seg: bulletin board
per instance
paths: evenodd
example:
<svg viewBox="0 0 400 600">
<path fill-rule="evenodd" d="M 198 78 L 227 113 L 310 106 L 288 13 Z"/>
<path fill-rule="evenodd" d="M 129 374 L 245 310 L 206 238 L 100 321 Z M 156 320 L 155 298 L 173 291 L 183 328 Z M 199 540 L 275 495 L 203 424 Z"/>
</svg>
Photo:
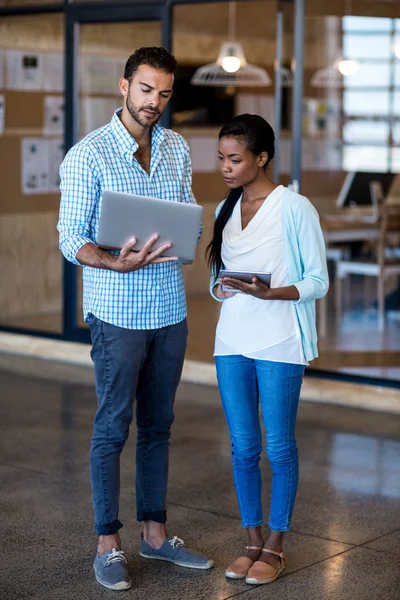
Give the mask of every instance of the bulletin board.
<svg viewBox="0 0 400 600">
<path fill-rule="evenodd" d="M 64 133 L 63 59 L 62 53 L 43 53 L 31 51 L 4 50 L 0 49 L 0 135 L 0 180 L 2 188 L 0 199 L 0 214 L 40 212 L 58 210 L 60 198 L 59 187 L 59 167 L 64 157 L 63 138 Z M 109 122 L 113 113 L 122 103 L 118 88 L 118 81 L 123 61 L 115 57 L 82 56 L 81 72 L 82 95 L 80 99 L 80 137 Z M 27 64 L 21 67 L 22 60 Z"/>
<path fill-rule="evenodd" d="M 25 91 L 17 91 L 1 89 L 0 93 L 4 98 L 5 111 L 4 130 L 0 138 L 0 182 L 1 186 L 0 199 L 0 214 L 25 213 L 58 210 L 60 196 L 59 192 L 26 195 L 23 192 L 21 182 L 22 178 L 21 141 L 25 138 L 43 138 L 44 118 L 44 101 L 49 92 Z"/>
</svg>

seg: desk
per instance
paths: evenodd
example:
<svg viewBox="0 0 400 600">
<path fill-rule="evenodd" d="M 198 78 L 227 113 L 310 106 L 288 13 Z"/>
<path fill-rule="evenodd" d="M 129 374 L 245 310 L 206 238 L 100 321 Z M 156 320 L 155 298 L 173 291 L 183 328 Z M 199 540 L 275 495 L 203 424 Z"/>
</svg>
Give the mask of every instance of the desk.
<svg viewBox="0 0 400 600">
<path fill-rule="evenodd" d="M 321 214 L 321 225 L 326 245 L 328 250 L 330 243 L 340 243 L 377 240 L 379 233 L 379 224 L 366 219 L 355 220 L 341 219 L 339 213 L 337 217 L 326 219 Z M 327 296 L 319 300 L 318 334 L 322 338 L 326 337 L 327 331 L 327 316 L 328 304 Z"/>
</svg>

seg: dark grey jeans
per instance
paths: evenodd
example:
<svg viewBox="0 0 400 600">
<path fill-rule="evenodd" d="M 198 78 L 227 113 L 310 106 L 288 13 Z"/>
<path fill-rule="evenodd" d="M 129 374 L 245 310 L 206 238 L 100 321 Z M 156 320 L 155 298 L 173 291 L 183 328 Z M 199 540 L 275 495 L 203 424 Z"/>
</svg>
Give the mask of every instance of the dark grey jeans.
<svg viewBox="0 0 400 600">
<path fill-rule="evenodd" d="M 95 527 L 97 535 L 109 535 L 117 532 L 123 524 L 118 520 L 120 487 L 120 455 L 129 434 L 129 429 L 133 416 L 133 405 L 136 398 L 137 441 L 136 468 L 137 521 L 152 520 L 161 523 L 166 522 L 166 500 L 170 431 L 174 418 L 173 405 L 182 370 L 187 340 L 187 324 L 185 320 L 175 325 L 155 330 L 129 330 L 106 323 L 91 315 L 89 321 L 93 346 L 91 354 L 95 369 L 98 410 L 95 418 L 90 457 L 91 482 L 95 517 Z"/>
</svg>

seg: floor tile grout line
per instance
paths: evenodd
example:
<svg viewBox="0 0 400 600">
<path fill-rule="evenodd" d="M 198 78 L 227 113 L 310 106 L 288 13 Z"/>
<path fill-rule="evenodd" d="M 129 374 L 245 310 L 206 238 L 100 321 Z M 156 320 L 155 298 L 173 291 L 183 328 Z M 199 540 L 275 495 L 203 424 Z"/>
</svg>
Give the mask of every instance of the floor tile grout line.
<svg viewBox="0 0 400 600">
<path fill-rule="evenodd" d="M 319 564 L 321 564 L 336 557 L 351 551 L 355 549 L 353 547 L 343 550 L 343 551 L 315 562 L 309 565 L 306 565 L 283 576 L 284 577 L 280 577 L 275 581 L 279 581 L 279 579 L 283 579 L 289 577 L 298 573 L 302 571 L 313 567 Z M 251 589 L 247 589 L 249 590 L 244 590 L 233 596 L 229 596 L 223 600 L 230 600 L 236 597 L 254 591 Z M 253 586 L 256 588 L 264 587 L 266 586 Z"/>
<path fill-rule="evenodd" d="M 175 502 L 167 501 L 167 504 L 173 505 L 175 506 L 206 513 L 214 516 L 219 517 L 229 518 L 240 522 L 240 518 L 229 515 L 192 506 Z M 313 534 L 308 532 L 304 532 L 297 530 L 291 529 L 290 532 L 295 534 L 322 540 L 335 543 L 344 544 L 351 547 L 355 547 L 358 545 L 352 543 L 325 537 Z"/>
<path fill-rule="evenodd" d="M 369 547 L 365 545 L 361 546 L 358 546 L 358 548 L 362 548 L 370 551 L 380 553 L 384 553 L 394 557 L 399 558 L 399 554 L 388 550 L 382 550 L 374 548 Z"/>
<path fill-rule="evenodd" d="M 344 552 L 357 548 L 366 548 L 366 549 L 378 552 L 384 552 L 381 550 L 368 547 L 367 545 L 399 531 L 400 531 L 400 527 L 394 530 L 386 533 L 362 543 L 358 544 L 351 543 L 315 535 L 307 532 L 303 532 L 299 530 L 290 530 L 292 533 L 326 541 L 343 544 L 350 546 Z M 236 521 L 240 521 L 240 518 L 225 514 L 183 504 L 171 501 L 167 501 L 167 504 L 178 507 L 190 510 L 194 510 L 215 516 L 231 519 Z M 49 475 L 49 473 L 28 468 L 12 464 L 0 463 L 1 467 L 11 468 L 18 471 L 26 472 L 45 476 Z M 59 484 L 63 483 L 63 479 L 55 479 L 51 478 L 49 481 L 50 484 L 54 483 Z M 85 483 L 78 480 L 73 484 L 85 485 Z M 397 554 L 389 551 L 384 551 L 396 556 Z"/>
<path fill-rule="evenodd" d="M 356 545 L 352 543 L 348 542 L 344 542 L 344 541 L 317 535 L 307 532 L 303 532 L 299 530 L 290 529 L 290 532 L 305 536 L 323 540 L 326 541 L 336 543 L 347 545 L 353 547 L 357 546 Z"/>
<path fill-rule="evenodd" d="M 396 528 L 396 529 L 390 532 L 384 534 L 372 539 L 367 541 L 362 544 L 360 544 L 360 546 L 377 541 L 387 536 L 387 535 L 391 535 L 395 533 L 400 532 L 400 528 Z"/>
<path fill-rule="evenodd" d="M 347 550 L 362 547 L 369 543 L 376 541 L 388 535 L 395 533 L 400 530 L 400 528 L 393 530 L 382 535 L 362 543 L 358 544 L 353 543 L 317 535 L 307 532 L 303 532 L 299 530 L 295 529 L 291 529 L 290 532 L 299 535 L 316 539 L 345 545 L 350 547 L 345 550 Z M 179 503 L 171 501 L 166 502 L 170 505 L 206 513 L 218 517 L 228 518 L 239 522 L 241 518 L 197 507 Z"/>
</svg>

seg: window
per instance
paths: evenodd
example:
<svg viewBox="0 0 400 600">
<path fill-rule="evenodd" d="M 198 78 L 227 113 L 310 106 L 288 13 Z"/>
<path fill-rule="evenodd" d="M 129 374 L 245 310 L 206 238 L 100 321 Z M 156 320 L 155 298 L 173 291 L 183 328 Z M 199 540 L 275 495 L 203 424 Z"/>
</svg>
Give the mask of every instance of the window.
<svg viewBox="0 0 400 600">
<path fill-rule="evenodd" d="M 344 78 L 343 107 L 343 139 L 344 143 L 343 166 L 344 170 L 379 170 L 383 171 L 398 170 L 400 154 L 400 19 L 349 16 L 342 19 L 343 47 L 343 58 L 357 61 L 360 67 L 355 74 Z"/>
</svg>

